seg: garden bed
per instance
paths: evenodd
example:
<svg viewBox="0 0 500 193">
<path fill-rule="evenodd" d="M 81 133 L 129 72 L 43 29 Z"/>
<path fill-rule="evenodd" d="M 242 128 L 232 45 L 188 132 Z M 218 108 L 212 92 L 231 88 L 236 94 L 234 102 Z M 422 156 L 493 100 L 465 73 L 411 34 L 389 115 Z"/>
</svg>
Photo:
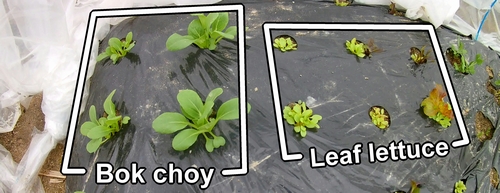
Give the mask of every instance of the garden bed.
<svg viewBox="0 0 500 193">
<path fill-rule="evenodd" d="M 153 182 L 150 175 L 144 175 L 148 183 L 144 185 L 120 184 L 99 185 L 95 184 L 95 162 L 108 162 L 117 167 L 129 167 L 132 162 L 151 171 L 172 162 L 178 167 L 215 167 L 216 171 L 207 192 L 246 192 L 250 190 L 285 192 L 381 192 L 409 189 L 411 179 L 422 184 L 422 188 L 431 192 L 451 192 L 456 181 L 465 180 L 468 192 L 484 192 L 490 189 L 490 172 L 492 167 L 498 167 L 496 155 L 498 132 L 489 140 L 479 141 L 476 136 L 475 125 L 476 112 L 481 111 L 497 128 L 498 124 L 498 107 L 492 94 L 486 89 L 485 82 L 490 79 L 485 66 L 490 66 L 494 72 L 500 72 L 499 57 L 487 48 L 441 28 L 437 30 L 443 56 L 448 47 L 457 44 L 457 38 L 461 38 L 472 60 L 476 53 L 481 54 L 484 63 L 475 67 L 475 73 L 466 75 L 455 70 L 451 64 L 447 66 L 471 142 L 469 146 L 451 150 L 447 157 L 379 163 L 369 163 L 364 156 L 360 165 L 311 168 L 309 157 L 293 162 L 283 162 L 280 152 L 273 97 L 268 66 L 262 24 L 269 21 L 308 22 L 377 22 L 400 23 L 417 22 L 389 14 L 386 7 L 351 6 L 339 7 L 332 2 L 258 2 L 245 4 L 246 36 L 246 68 L 247 102 L 252 105 L 248 118 L 248 174 L 241 176 L 221 177 L 220 169 L 240 166 L 240 137 L 238 121 L 220 122 L 215 130 L 226 139 L 226 145 L 208 154 L 202 138 L 188 150 L 180 153 L 172 148 L 173 135 L 159 134 L 152 129 L 152 122 L 163 112 L 181 112 L 176 97 L 180 90 L 193 89 L 204 99 L 211 90 L 221 87 L 224 91 L 215 106 L 219 107 L 222 102 L 238 96 L 238 74 L 237 41 L 222 40 L 214 51 L 193 46 L 174 52 L 165 49 L 165 40 L 174 33 L 186 33 L 188 24 L 194 17 L 189 15 L 145 16 L 129 19 L 114 27 L 107 37 L 123 37 L 130 31 L 134 32 L 135 47 L 131 51 L 136 57 L 124 59 L 114 66 L 110 60 L 98 63 L 90 83 L 90 95 L 79 123 L 89 120 L 87 111 L 91 105 L 96 105 L 97 111 L 103 112 L 102 103 L 112 90 L 117 89 L 113 99 L 121 113 L 131 117 L 131 121 L 95 154 L 90 154 L 84 149 L 89 139 L 76 132 L 70 165 L 87 167 L 88 173 L 84 176 L 71 176 L 66 180 L 69 191 L 84 190 L 88 192 L 157 192 L 167 190 L 171 192 L 200 192 L 198 185 L 158 184 Z M 356 142 L 373 142 L 377 145 L 403 140 L 407 143 L 435 142 L 443 140 L 449 143 L 461 137 L 455 119 L 446 130 L 424 115 L 420 106 L 436 84 L 444 85 L 428 35 L 420 32 L 376 32 L 290 31 L 272 31 L 272 38 L 284 34 L 292 36 L 298 45 L 297 50 L 286 52 L 274 49 L 281 110 L 291 102 L 305 101 L 310 109 L 322 116 L 317 132 L 308 130 L 305 137 L 298 136 L 290 125 L 285 127 L 286 143 L 291 152 L 301 152 L 307 156 L 310 147 L 315 147 L 318 153 L 323 154 L 329 150 L 351 149 Z M 366 43 L 371 38 L 383 52 L 373 53 L 371 58 L 358 58 L 346 50 L 345 43 L 355 37 Z M 382 131 L 372 123 L 368 111 L 375 105 L 385 107 L 391 118 L 390 127 Z M 410 47 L 422 48 L 431 52 L 426 63 L 418 65 L 411 60 Z M 104 51 L 108 38 L 99 47 L 99 52 Z M 229 25 L 235 25 L 233 18 Z"/>
</svg>

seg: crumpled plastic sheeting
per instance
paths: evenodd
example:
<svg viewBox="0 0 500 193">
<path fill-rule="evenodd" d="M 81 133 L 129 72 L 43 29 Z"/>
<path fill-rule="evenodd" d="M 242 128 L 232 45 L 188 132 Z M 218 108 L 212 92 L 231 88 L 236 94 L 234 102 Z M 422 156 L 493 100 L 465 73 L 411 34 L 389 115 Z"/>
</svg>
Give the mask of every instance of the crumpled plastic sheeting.
<svg viewBox="0 0 500 193">
<path fill-rule="evenodd" d="M 14 162 L 10 153 L 4 146 L 0 144 L 0 171 L 2 171 L 2 179 L 0 182 L 0 193 L 8 193 L 10 188 L 10 185 L 15 182 L 15 177 L 14 179 L 15 173 L 15 168 L 17 167 L 17 163 Z"/>
<path fill-rule="evenodd" d="M 440 0 L 442 1 L 436 0 L 411 1 L 401 0 L 392 0 L 396 4 L 406 8 L 405 16 L 411 19 L 422 19 L 423 21 L 427 21 L 433 24 L 436 28 L 444 24 L 448 24 L 452 19 L 456 12 L 459 8 L 459 0 Z"/>
<path fill-rule="evenodd" d="M 57 143 L 66 137 L 68 120 L 72 104 L 77 75 L 89 14 L 92 9 L 105 8 L 117 8 L 147 6 L 159 6 L 177 4 L 206 4 L 218 2 L 218 0 L 183 1 L 179 0 L 154 0 L 148 1 L 130 0 L 118 1 L 114 0 L 84 1 L 55 0 L 51 1 L 3 0 L 0 4 L 0 51 L 1 55 L 0 60 L 0 133 L 12 131 L 20 115 L 20 105 L 29 101 L 30 96 L 43 92 L 42 110 L 45 115 L 45 127 L 43 132 L 35 132 L 28 150 L 18 166 L 6 164 L 4 171 L 16 170 L 16 173 L 5 173 L 0 180 L 3 190 L 9 192 L 43 192 L 38 176 L 38 172 L 50 151 L 54 148 Z M 125 18 L 117 19 L 103 19 L 97 28 L 95 44 L 106 35 L 109 30 L 109 24 L 113 25 L 118 23 Z M 97 55 L 95 46 L 90 63 L 92 69 L 94 64 L 93 60 Z M 5 163 L 10 159 L 3 150 L 0 155 L 5 159 Z M 88 78 L 92 75 L 91 69 Z M 84 98 L 89 94 L 84 93 Z"/>
<path fill-rule="evenodd" d="M 459 8 L 460 4 L 460 0 L 416 0 L 412 1 L 404 0 L 355 0 L 355 2 L 368 5 L 388 5 L 392 2 L 395 3 L 397 8 L 406 10 L 405 16 L 410 19 L 422 19 L 423 21 L 427 21 L 433 24 L 437 28 L 442 25 L 448 24 L 452 19 L 456 12 Z"/>
<path fill-rule="evenodd" d="M 496 52 L 488 50 L 484 45 L 469 39 L 461 39 L 469 56 L 473 56 L 477 53 L 481 54 L 484 61 L 482 65 L 476 67 L 476 74 L 464 76 L 449 69 L 454 86 L 455 92 L 463 112 L 465 122 L 471 142 L 467 147 L 464 147 L 460 154 L 458 166 L 462 172 L 460 179 L 466 180 L 467 189 L 466 193 L 479 192 L 500 192 L 491 186 L 489 172 L 492 167 L 500 168 L 500 164 L 498 159 L 500 144 L 500 133 L 498 129 L 500 125 L 500 120 L 499 107 L 496 103 L 493 96 L 487 90 L 485 85 L 488 78 L 488 75 L 485 69 L 487 65 L 491 67 L 497 80 L 500 70 L 500 64 L 498 56 Z M 491 140 L 488 140 L 482 143 L 477 139 L 476 129 L 474 119 L 475 121 L 477 111 L 481 111 L 492 123 L 496 129 Z M 457 38 L 452 36 L 443 36 L 439 34 L 441 44 L 453 45 L 457 46 Z"/>
<path fill-rule="evenodd" d="M 451 28 L 464 35 L 470 35 L 476 40 L 480 42 L 494 50 L 500 53 L 500 20 L 495 16 L 500 16 L 500 4 L 495 0 L 462 0 L 459 9 L 451 22 L 446 26 Z"/>
<path fill-rule="evenodd" d="M 388 5 L 392 2 L 396 3 L 396 8 L 406 10 L 405 16 L 411 19 L 420 19 L 432 23 L 436 28 L 442 25 L 452 29 L 461 34 L 467 36 L 472 36 L 475 40 L 480 42 L 494 50 L 500 53 L 500 32 L 499 21 L 496 16 L 500 14 L 500 4 L 495 0 L 455 0 L 451 1 L 447 0 L 419 0 L 415 1 L 399 0 L 355 0 L 357 3 L 369 5 Z"/>
<path fill-rule="evenodd" d="M 470 113 L 464 117 L 473 146 L 450 150 L 448 157 L 371 164 L 363 157 L 362 164 L 355 166 L 341 166 L 313 169 L 309 165 L 308 147 L 315 146 L 321 154 L 330 149 L 337 150 L 351 147 L 353 143 L 373 141 L 379 145 L 403 139 L 407 142 L 435 141 L 439 139 L 450 141 L 459 137 L 455 121 L 451 127 L 439 133 L 427 117 L 416 117 L 420 102 L 441 79 L 435 61 L 418 67 L 411 63 L 407 49 L 411 46 L 427 45 L 426 50 L 432 50 L 427 36 L 420 33 L 384 33 L 358 32 L 354 35 L 364 39 L 374 38 L 377 46 L 387 51 L 375 54 L 372 59 L 355 62 L 354 56 L 345 53 L 344 42 L 353 37 L 337 31 L 309 32 L 285 31 L 299 42 L 298 51 L 289 53 L 281 53 L 275 50 L 282 103 L 313 98 L 317 101 L 311 105 L 314 111 L 324 116 L 318 133 L 310 131 L 305 138 L 296 138 L 290 126 L 285 132 L 290 152 L 300 151 L 306 155 L 302 161 L 287 162 L 281 161 L 272 101 L 268 69 L 262 31 L 262 23 L 266 21 L 287 22 L 377 22 L 398 23 L 419 22 L 388 15 L 385 9 L 363 6 L 339 7 L 330 2 L 305 1 L 301 2 L 244 2 L 246 17 L 246 56 L 247 98 L 252 107 L 248 117 L 248 149 L 249 171 L 247 175 L 225 178 L 215 175 L 210 188 L 204 192 L 267 192 L 389 192 L 396 189 L 407 190 L 411 179 L 425 184 L 426 192 L 450 192 L 457 180 L 466 178 L 471 193 L 475 185 L 484 187 L 488 182 L 484 173 L 464 172 L 469 168 L 475 168 L 474 161 L 478 151 L 484 152 L 485 169 L 494 164 L 490 159 L 496 150 L 490 147 L 497 142 L 495 138 L 481 149 L 474 135 L 474 112 L 481 109 L 494 123 L 498 123 L 491 96 L 484 88 L 486 78 L 485 65 L 493 66 L 498 71 L 498 58 L 494 52 L 473 41 L 462 40 L 470 54 L 482 53 L 485 61 L 484 65 L 477 67 L 474 75 L 463 76 L 454 72 L 453 68 L 447 66 L 462 109 L 470 109 Z M 222 131 L 227 136 L 233 136 L 222 150 L 206 153 L 201 143 L 190 152 L 176 152 L 171 147 L 172 135 L 161 135 L 152 130 L 151 123 L 160 113 L 179 108 L 174 97 L 178 89 L 195 88 L 206 94 L 215 83 L 214 79 L 224 77 L 220 70 L 230 69 L 233 73 L 227 74 L 235 81 L 235 67 L 219 67 L 233 58 L 219 61 L 207 56 L 225 55 L 227 48 L 212 52 L 191 47 L 177 52 L 161 52 L 166 33 L 185 31 L 179 21 L 185 21 L 184 27 L 192 17 L 184 16 L 176 22 L 163 25 L 168 19 L 152 20 L 142 17 L 115 27 L 116 32 L 149 29 L 136 37 L 147 41 L 137 45 L 144 49 L 135 50 L 143 62 L 137 65 L 123 59 L 120 69 L 110 65 L 100 65 L 93 78 L 92 95 L 84 109 L 88 110 L 90 104 L 101 104 L 111 89 L 119 88 L 114 98 L 132 119 L 128 126 L 95 154 L 90 154 L 84 149 L 88 139 L 79 134 L 75 135 L 74 148 L 71 162 L 72 166 L 86 166 L 89 172 L 84 176 L 71 176 L 66 180 L 69 190 L 84 190 L 94 192 L 159 192 L 168 187 L 170 192 L 203 192 L 194 186 L 154 184 L 148 172 L 171 161 L 185 169 L 190 166 L 222 168 L 238 164 L 238 138 L 233 127 Z M 146 185 L 120 184 L 114 182 L 106 186 L 95 184 L 96 161 L 109 162 L 117 168 L 135 162 L 149 170 L 145 172 Z M 369 106 L 377 103 L 389 108 L 394 123 L 384 135 L 370 123 L 367 111 Z M 450 44 L 456 44 L 456 34 L 440 27 L 437 31 L 443 53 Z M 224 88 L 234 95 L 236 88 L 224 84 Z M 212 79 L 207 79 L 207 74 L 219 74 Z M 89 117 L 82 114 L 80 124 Z M 273 31 L 273 37 L 280 34 Z"/>
</svg>

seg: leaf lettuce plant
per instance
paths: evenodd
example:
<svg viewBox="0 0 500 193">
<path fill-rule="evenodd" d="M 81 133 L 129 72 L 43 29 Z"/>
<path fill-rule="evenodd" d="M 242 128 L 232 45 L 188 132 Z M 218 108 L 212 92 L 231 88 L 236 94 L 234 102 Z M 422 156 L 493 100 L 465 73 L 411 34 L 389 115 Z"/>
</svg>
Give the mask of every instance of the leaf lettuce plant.
<svg viewBox="0 0 500 193">
<path fill-rule="evenodd" d="M 335 4 L 338 6 L 344 7 L 350 5 L 350 4 L 349 0 L 335 0 Z"/>
<path fill-rule="evenodd" d="M 421 106 L 425 115 L 439 123 L 442 126 L 446 128 L 450 126 L 453 118 L 453 114 L 452 109 L 450 104 L 444 101 L 444 97 L 446 96 L 446 92 L 444 91 L 442 85 L 436 84 L 435 88 L 430 92 L 429 96 L 422 101 Z"/>
<path fill-rule="evenodd" d="M 297 50 L 297 44 L 295 43 L 294 42 L 291 37 L 286 37 L 288 38 L 282 37 L 278 38 L 277 37 L 274 41 L 273 46 L 278 49 L 282 52 L 290 51 L 293 50 Z"/>
<path fill-rule="evenodd" d="M 289 124 L 294 126 L 294 131 L 300 134 L 301 137 L 305 137 L 307 133 L 307 128 L 314 128 L 319 129 L 320 127 L 317 123 L 322 119 L 322 115 L 313 114 L 313 110 L 308 108 L 304 102 L 299 101 L 296 103 L 292 103 L 283 109 L 283 117 L 287 122 Z"/>
<path fill-rule="evenodd" d="M 464 181 L 459 180 L 459 181 L 455 183 L 454 193 L 461 193 L 465 192 L 467 188 L 466 189 L 466 185 L 462 182 Z"/>
<path fill-rule="evenodd" d="M 357 38 L 354 38 L 350 41 L 347 40 L 345 45 L 346 45 L 347 50 L 348 50 L 353 54 L 359 57 L 360 58 L 364 58 L 366 56 L 365 51 L 365 45 L 363 43 L 359 43 L 356 39 Z"/>
<path fill-rule="evenodd" d="M 375 106 L 370 109 L 369 114 L 372 120 L 372 123 L 379 128 L 383 130 L 388 128 L 390 125 L 390 118 L 388 115 L 388 113 L 384 108 Z"/>
</svg>

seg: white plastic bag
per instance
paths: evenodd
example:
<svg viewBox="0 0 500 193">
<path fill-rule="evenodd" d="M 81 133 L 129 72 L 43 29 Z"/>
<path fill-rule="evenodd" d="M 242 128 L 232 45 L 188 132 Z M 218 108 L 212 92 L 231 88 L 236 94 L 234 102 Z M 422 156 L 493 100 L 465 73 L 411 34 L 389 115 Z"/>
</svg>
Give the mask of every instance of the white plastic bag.
<svg viewBox="0 0 500 193">
<path fill-rule="evenodd" d="M 456 12 L 459 8 L 460 0 L 431 0 L 417 1 L 397 0 L 393 0 L 395 4 L 402 6 L 406 8 L 406 12 L 405 16 L 411 19 L 422 19 L 423 21 L 427 21 L 433 24 L 436 28 L 444 24 L 448 24 L 452 19 Z"/>
<path fill-rule="evenodd" d="M 6 193 L 11 192 L 10 185 L 15 182 L 15 177 L 14 179 L 15 173 L 15 168 L 17 167 L 17 163 L 14 162 L 10 153 L 7 149 L 5 149 L 3 145 L 0 144 L 0 171 L 2 171 L 3 176 L 1 180 L 0 181 L 0 193 Z"/>
<path fill-rule="evenodd" d="M 15 179 L 10 186 L 12 193 L 43 193 L 45 192 L 38 174 L 46 159 L 51 150 L 56 146 L 57 142 L 55 138 L 51 136 L 49 132 L 41 132 L 35 128 L 33 130 L 33 137 L 27 152 L 26 152 L 21 161 L 15 170 Z M 8 178 L 13 178 L 9 176 Z"/>
<path fill-rule="evenodd" d="M 411 19 L 420 19 L 432 23 L 436 28 L 440 26 L 445 26 L 454 30 L 458 33 L 467 36 L 471 35 L 473 39 L 480 42 L 494 50 L 500 53 L 500 21 L 496 16 L 500 16 L 500 3 L 496 0 L 414 0 L 410 1 L 406 0 L 355 0 L 355 2 L 370 5 L 388 5 L 392 2 L 396 3 L 396 7 L 407 11 L 406 12 L 405 16 Z"/>
<path fill-rule="evenodd" d="M 416 20 L 417 19 L 422 19 L 423 21 L 427 21 L 433 24 L 435 29 L 444 24 L 448 24 L 452 19 L 458 9 L 460 4 L 460 0 L 411 0 L 413 1 L 405 0 L 355 0 L 355 2 L 363 4 L 372 5 L 390 5 L 391 2 L 395 3 L 397 8 L 406 10 L 405 17 Z"/>
</svg>

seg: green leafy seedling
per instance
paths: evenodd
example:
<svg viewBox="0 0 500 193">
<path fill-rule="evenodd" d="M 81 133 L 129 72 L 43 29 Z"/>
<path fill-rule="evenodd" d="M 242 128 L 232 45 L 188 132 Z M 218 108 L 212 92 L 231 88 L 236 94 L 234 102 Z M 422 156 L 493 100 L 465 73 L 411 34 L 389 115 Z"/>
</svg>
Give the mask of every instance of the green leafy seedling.
<svg viewBox="0 0 500 193">
<path fill-rule="evenodd" d="M 287 122 L 289 124 L 294 126 L 294 131 L 300 134 L 301 137 L 305 137 L 307 133 L 307 128 L 314 128 L 318 129 L 321 127 L 317 124 L 323 117 L 319 115 L 313 115 L 312 109 L 307 108 L 306 104 L 301 101 L 296 102 L 298 103 L 291 103 L 283 109 L 283 117 Z"/>
<path fill-rule="evenodd" d="M 353 54 L 360 58 L 364 58 L 366 56 L 365 51 L 366 46 L 362 43 L 361 43 L 354 38 L 350 41 L 347 40 L 345 45 L 346 45 L 347 50 L 348 50 Z"/>
<path fill-rule="evenodd" d="M 200 96 L 193 90 L 180 90 L 177 96 L 177 100 L 179 103 L 182 114 L 175 112 L 167 112 L 160 115 L 153 121 L 152 128 L 157 132 L 163 134 L 171 134 L 180 131 L 174 138 L 172 142 L 172 147 L 177 151 L 183 151 L 191 147 L 197 140 L 200 134 L 204 136 L 205 140 L 205 147 L 208 152 L 213 152 L 214 149 L 224 146 L 226 142 L 222 136 L 218 136 L 214 134 L 213 129 L 220 120 L 233 120 L 239 118 L 239 107 L 238 98 L 231 99 L 225 102 L 216 110 L 213 109 L 216 100 L 223 92 L 222 88 L 216 88 L 208 94 L 204 102 L 202 100 Z M 247 103 L 247 113 L 249 113 L 251 108 L 250 104 Z"/>
<path fill-rule="evenodd" d="M 466 185 L 462 182 L 464 181 L 459 180 L 461 181 L 456 182 L 455 184 L 454 193 L 461 193 L 465 192 L 466 188 Z"/>
<path fill-rule="evenodd" d="M 133 33 L 129 32 L 125 38 L 121 40 L 115 37 L 110 38 L 108 42 L 109 45 L 103 53 L 99 54 L 97 58 L 97 62 L 109 57 L 113 62 L 113 64 L 115 64 L 122 58 L 126 56 L 135 45 L 136 42 L 132 39 L 133 37 Z"/>
<path fill-rule="evenodd" d="M 274 40 L 273 46 L 278 49 L 282 52 L 297 50 L 297 43 L 295 39 L 290 36 L 284 35 L 283 35 L 276 37 Z"/>
<path fill-rule="evenodd" d="M 128 124 L 130 117 L 126 116 L 122 117 L 116 109 L 115 105 L 112 101 L 112 98 L 116 90 L 113 90 L 108 96 L 105 101 L 103 105 L 105 113 L 102 117 L 98 119 L 96 115 L 96 110 L 94 105 L 90 106 L 89 113 L 90 121 L 84 122 L 80 128 L 81 134 L 91 139 L 91 141 L 87 144 L 86 148 L 89 153 L 94 153 L 99 147 L 113 136 L 117 132 L 121 130 L 123 124 Z"/>
<path fill-rule="evenodd" d="M 335 0 L 335 4 L 338 6 L 344 7 L 350 5 L 350 1 L 348 0 Z"/>
<path fill-rule="evenodd" d="M 483 61 L 480 54 L 476 54 L 476 56 L 474 60 L 469 62 L 468 60 L 467 62 L 467 51 L 464 47 L 464 44 L 458 38 L 458 47 L 453 46 L 452 44 L 450 49 L 448 49 L 446 54 L 449 60 L 452 64 L 454 66 L 455 70 L 464 74 L 474 74 L 475 72 L 475 66 L 480 65 L 484 62 Z"/>
<path fill-rule="evenodd" d="M 380 106 L 372 106 L 369 111 L 369 115 L 372 121 L 372 123 L 380 129 L 385 130 L 390 126 L 390 116 L 386 109 Z"/>
<path fill-rule="evenodd" d="M 218 44 L 223 38 L 233 40 L 237 33 L 237 26 L 231 26 L 226 29 L 229 22 L 229 14 L 226 12 L 216 12 L 214 13 L 209 13 L 208 15 L 200 14 L 190 14 L 193 16 L 197 16 L 198 18 L 193 20 L 188 27 L 188 35 L 182 35 L 175 33 L 168 38 L 166 42 L 166 48 L 171 51 L 176 51 L 181 50 L 187 47 L 192 44 L 194 44 L 200 48 L 203 49 L 215 50 Z"/>
</svg>

